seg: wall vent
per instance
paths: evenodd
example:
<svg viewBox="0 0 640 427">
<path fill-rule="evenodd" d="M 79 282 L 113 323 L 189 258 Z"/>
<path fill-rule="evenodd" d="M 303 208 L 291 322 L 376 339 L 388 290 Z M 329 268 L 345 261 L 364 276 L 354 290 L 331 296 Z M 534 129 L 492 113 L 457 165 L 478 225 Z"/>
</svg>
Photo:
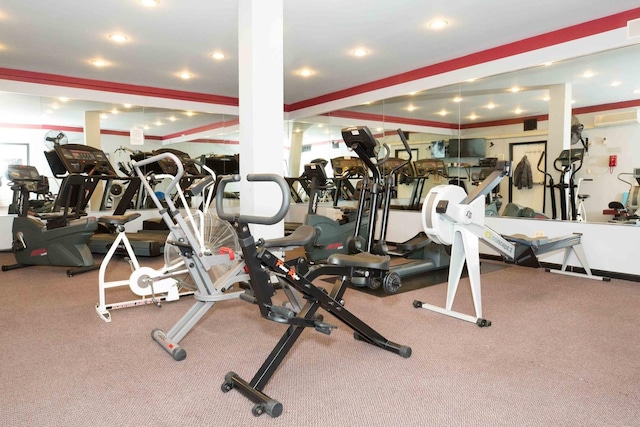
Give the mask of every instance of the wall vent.
<svg viewBox="0 0 640 427">
<path fill-rule="evenodd" d="M 611 126 L 627 124 L 640 123 L 640 109 L 635 109 L 627 111 L 597 115 L 594 118 L 594 126 L 596 127 Z"/>
</svg>

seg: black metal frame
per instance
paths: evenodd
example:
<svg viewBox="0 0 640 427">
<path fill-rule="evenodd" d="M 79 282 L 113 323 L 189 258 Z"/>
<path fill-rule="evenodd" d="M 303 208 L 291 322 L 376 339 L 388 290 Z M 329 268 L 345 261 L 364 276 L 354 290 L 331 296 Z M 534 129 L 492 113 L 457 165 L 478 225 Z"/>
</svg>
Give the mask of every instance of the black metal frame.
<svg viewBox="0 0 640 427">
<path fill-rule="evenodd" d="M 345 308 L 342 298 L 346 290 L 351 277 L 364 275 L 381 280 L 389 272 L 379 266 L 388 266 L 388 258 L 374 256 L 380 263 L 364 261 L 356 255 L 342 255 L 334 260 L 331 265 L 319 266 L 308 269 L 298 269 L 289 265 L 264 247 L 262 240 L 256 244 L 249 228 L 249 223 L 273 224 L 279 221 L 272 222 L 265 218 L 248 217 L 251 221 L 243 220 L 243 215 L 234 218 L 223 211 L 221 201 L 216 198 L 219 217 L 230 220 L 238 234 L 239 242 L 250 279 L 251 298 L 246 298 L 257 304 L 263 317 L 270 320 L 289 325 L 284 334 L 251 380 L 247 382 L 234 372 L 228 372 L 220 389 L 224 392 L 236 389 L 255 404 L 251 412 L 257 416 L 266 413 L 274 418 L 282 414 L 282 404 L 264 393 L 263 389 L 289 352 L 305 328 L 311 327 L 328 335 L 335 326 L 328 324 L 316 313 L 320 307 L 354 330 L 355 338 L 407 358 L 411 355 L 411 348 L 389 341 Z M 271 298 L 275 290 L 269 279 L 271 272 L 275 273 L 301 294 L 307 302 L 298 313 L 286 307 L 273 305 Z M 312 280 L 323 274 L 340 275 L 329 292 L 313 284 Z M 250 175 L 247 180 L 270 181 L 272 177 L 265 175 L 255 178 Z M 287 184 L 278 176 L 272 181 L 282 180 L 281 189 L 286 200 Z M 223 178 L 221 184 L 222 188 L 232 178 Z"/>
</svg>

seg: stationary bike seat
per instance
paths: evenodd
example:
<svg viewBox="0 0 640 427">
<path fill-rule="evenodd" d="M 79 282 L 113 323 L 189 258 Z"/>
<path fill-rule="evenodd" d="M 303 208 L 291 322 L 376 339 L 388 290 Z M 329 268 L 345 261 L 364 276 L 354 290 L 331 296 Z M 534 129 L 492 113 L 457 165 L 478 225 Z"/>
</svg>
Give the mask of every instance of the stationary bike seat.
<svg viewBox="0 0 640 427">
<path fill-rule="evenodd" d="M 98 218 L 98 222 L 107 225 L 123 225 L 141 216 L 141 213 L 132 213 L 125 215 L 108 215 L 102 216 Z"/>
<path fill-rule="evenodd" d="M 316 237 L 316 231 L 315 227 L 308 225 L 302 225 L 297 228 L 290 234 L 284 237 L 265 240 L 261 246 L 265 248 L 278 248 L 301 247 L 311 242 Z"/>
</svg>

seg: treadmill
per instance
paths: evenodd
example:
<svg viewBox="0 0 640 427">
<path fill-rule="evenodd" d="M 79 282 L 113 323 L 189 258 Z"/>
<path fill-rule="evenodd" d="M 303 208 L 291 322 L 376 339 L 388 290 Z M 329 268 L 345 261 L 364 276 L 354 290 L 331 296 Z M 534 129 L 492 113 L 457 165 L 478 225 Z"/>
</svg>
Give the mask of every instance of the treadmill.
<svg viewBox="0 0 640 427">
<path fill-rule="evenodd" d="M 44 153 L 55 177 L 63 179 L 63 183 L 71 177 L 83 177 L 87 183 L 85 193 L 82 197 L 88 203 L 99 181 L 108 181 L 116 179 L 129 182 L 123 195 L 115 209 L 112 215 L 124 215 L 140 187 L 139 177 L 122 177 L 118 175 L 103 151 L 97 148 L 79 144 L 67 144 L 65 145 L 56 145 L 53 150 Z M 135 254 L 139 256 L 148 257 L 160 256 L 163 252 L 168 230 L 155 230 L 127 234 Z M 101 227 L 89 240 L 88 245 L 93 254 L 106 254 L 117 236 L 116 231 Z M 124 247 L 116 252 L 126 254 Z"/>
</svg>

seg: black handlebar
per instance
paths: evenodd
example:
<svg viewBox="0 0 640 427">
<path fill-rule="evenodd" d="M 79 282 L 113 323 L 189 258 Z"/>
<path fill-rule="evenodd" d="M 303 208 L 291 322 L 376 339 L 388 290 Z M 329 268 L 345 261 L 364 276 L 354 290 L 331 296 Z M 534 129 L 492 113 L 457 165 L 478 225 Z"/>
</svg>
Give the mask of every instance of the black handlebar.
<svg viewBox="0 0 640 427">
<path fill-rule="evenodd" d="M 219 187 L 216 193 L 216 208 L 218 216 L 223 220 L 232 221 L 237 221 L 241 223 L 247 223 L 267 225 L 275 224 L 281 221 L 286 215 L 288 211 L 290 202 L 289 195 L 289 186 L 284 178 L 276 174 L 248 174 L 246 177 L 247 181 L 254 182 L 273 182 L 279 185 L 282 195 L 282 200 L 281 205 L 277 213 L 272 216 L 236 215 L 224 211 L 224 189 L 227 184 L 231 182 L 237 182 L 241 180 L 240 175 L 231 175 L 223 176 L 219 184 Z"/>
</svg>

